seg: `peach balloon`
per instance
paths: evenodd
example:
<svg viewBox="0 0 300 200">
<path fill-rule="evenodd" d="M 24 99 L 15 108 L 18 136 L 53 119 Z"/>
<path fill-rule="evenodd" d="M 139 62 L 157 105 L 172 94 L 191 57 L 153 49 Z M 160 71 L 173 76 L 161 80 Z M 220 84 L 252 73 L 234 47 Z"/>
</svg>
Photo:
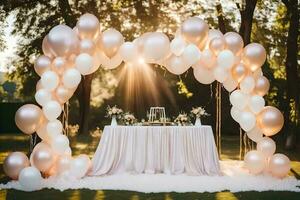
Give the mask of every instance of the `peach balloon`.
<svg viewBox="0 0 300 200">
<path fill-rule="evenodd" d="M 242 51 L 244 44 L 242 37 L 237 33 L 233 32 L 229 32 L 224 35 L 224 37 L 227 50 L 228 49 L 232 51 L 235 55 L 239 55 Z"/>
<path fill-rule="evenodd" d="M 263 46 L 257 43 L 252 43 L 250 44 L 249 44 L 244 48 L 242 58 L 244 64 L 253 72 L 263 65 L 266 59 L 266 52 Z"/>
<path fill-rule="evenodd" d="M 31 134 L 35 132 L 39 127 L 41 124 L 43 120 L 42 114 L 42 110 L 37 106 L 33 104 L 25 104 L 18 109 L 15 115 L 15 121 L 17 126 L 20 130 L 26 134 Z"/>
<path fill-rule="evenodd" d="M 273 155 L 274 154 L 276 149 L 276 145 L 274 141 L 271 138 L 267 137 L 263 137 L 257 144 L 257 150 L 261 152 L 266 156 L 264 157 L 269 157 Z"/>
<path fill-rule="evenodd" d="M 51 69 L 57 73 L 58 75 L 62 75 L 65 70 L 66 62 L 67 62 L 65 58 L 61 57 L 57 57 L 53 60 L 52 64 Z"/>
<path fill-rule="evenodd" d="M 202 43 L 207 39 L 208 33 L 209 28 L 206 22 L 205 22 L 201 19 L 197 17 L 190 17 L 186 21 L 185 20 L 181 26 L 181 33 L 185 40 L 196 45 L 200 45 Z"/>
<path fill-rule="evenodd" d="M 3 166 L 4 173 L 12 179 L 17 180 L 20 172 L 23 169 L 29 166 L 30 164 L 28 157 L 23 153 L 21 152 L 14 152 L 12 153 L 11 153 L 6 157 L 4 161 Z"/>
<path fill-rule="evenodd" d="M 275 135 L 277 133 L 282 129 L 284 122 L 284 118 L 282 114 L 277 108 L 271 106 L 267 106 L 258 114 L 257 118 L 257 122 L 259 127 L 262 131 L 264 135 L 269 136 Z"/>
<path fill-rule="evenodd" d="M 31 165 L 37 168 L 39 171 L 44 172 L 48 171 L 52 166 L 54 163 L 54 156 L 52 151 L 50 145 L 44 144 L 46 145 L 34 147 L 35 148 L 31 156 L 32 157 L 31 161 Z"/>
<path fill-rule="evenodd" d="M 41 81 L 42 80 L 38 80 L 37 84 L 36 85 L 36 91 L 41 90 L 39 89 L 43 89 L 43 87 Z"/>
<path fill-rule="evenodd" d="M 238 82 L 241 82 L 246 75 L 247 75 L 247 71 L 248 71 L 246 67 L 241 63 L 237 65 L 232 68 L 232 75 L 234 79 Z"/>
<path fill-rule="evenodd" d="M 264 96 L 269 91 L 270 85 L 269 80 L 264 76 L 259 76 L 261 77 L 257 78 L 255 85 L 254 92 L 259 95 L 262 96 Z"/>
<path fill-rule="evenodd" d="M 266 160 L 264 156 L 261 152 L 254 150 L 250 151 L 249 151 L 245 156 L 244 160 L 246 168 L 253 174 L 257 174 L 262 173 L 266 166 Z"/>
<path fill-rule="evenodd" d="M 53 58 L 54 56 L 51 48 L 48 41 L 48 35 L 46 35 L 43 40 L 42 43 L 42 50 L 44 54 L 45 55 L 50 58 Z"/>
<path fill-rule="evenodd" d="M 117 53 L 120 47 L 124 42 L 124 39 L 121 33 L 115 29 L 111 28 L 106 30 L 102 33 L 102 34 L 98 42 L 99 42 L 99 46 L 105 54 L 107 56 L 110 58 L 114 57 Z"/>
<path fill-rule="evenodd" d="M 269 170 L 271 171 L 272 175 L 279 178 L 283 178 L 287 175 L 291 168 L 290 163 L 290 161 L 288 157 L 283 154 L 277 153 L 272 156 L 269 162 Z"/>
<path fill-rule="evenodd" d="M 99 21 L 96 16 L 95 16 L 91 14 L 87 13 L 81 16 L 80 17 L 76 25 L 78 32 L 79 37 L 82 39 L 96 39 L 100 32 L 100 25 Z"/>
<path fill-rule="evenodd" d="M 216 55 L 218 55 L 221 51 L 225 49 L 225 41 L 223 37 L 215 37 L 217 38 L 213 38 L 210 42 L 209 45 L 209 49 Z"/>
<path fill-rule="evenodd" d="M 215 67 L 217 62 L 216 57 L 209 49 L 205 49 L 201 54 L 200 58 L 200 62 L 205 68 L 210 69 L 214 68 Z"/>
<path fill-rule="evenodd" d="M 40 76 L 46 71 L 50 69 L 51 63 L 51 59 L 48 57 L 44 55 L 41 56 L 36 59 L 36 60 L 34 64 L 34 68 L 37 74 Z"/>
</svg>

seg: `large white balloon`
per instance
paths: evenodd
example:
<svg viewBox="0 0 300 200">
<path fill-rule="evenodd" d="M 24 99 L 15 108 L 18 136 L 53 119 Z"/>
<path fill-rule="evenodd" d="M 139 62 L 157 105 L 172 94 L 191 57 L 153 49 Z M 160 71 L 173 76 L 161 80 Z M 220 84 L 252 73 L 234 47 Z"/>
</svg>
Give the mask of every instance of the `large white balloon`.
<svg viewBox="0 0 300 200">
<path fill-rule="evenodd" d="M 79 72 L 83 75 L 85 75 L 89 74 L 89 73 L 92 68 L 94 63 L 93 62 L 93 57 L 86 53 L 81 53 L 81 54 L 77 56 L 75 62 L 75 66 Z"/>
<path fill-rule="evenodd" d="M 42 178 L 40 171 L 34 167 L 26 167 L 20 172 L 19 177 L 19 183 L 21 187 L 22 190 L 29 191 L 39 190 L 41 188 L 41 184 Z"/>
<path fill-rule="evenodd" d="M 262 131 L 257 127 L 259 126 L 255 126 L 255 127 L 251 129 L 251 130 L 246 133 L 249 138 L 255 142 L 258 142 L 263 139 L 263 135 Z"/>
<path fill-rule="evenodd" d="M 48 122 L 46 128 L 48 133 L 51 133 L 52 136 L 52 134 L 55 135 L 62 134 L 63 130 L 63 126 L 61 122 L 59 120 L 56 120 Z"/>
<path fill-rule="evenodd" d="M 263 153 L 267 158 L 271 156 L 275 153 L 276 148 L 276 144 L 275 143 L 271 138 L 267 137 L 263 137 L 257 144 L 257 150 Z"/>
<path fill-rule="evenodd" d="M 241 113 L 239 122 L 241 127 L 244 131 L 249 131 L 255 127 L 256 122 L 256 118 L 254 114 L 250 112 L 244 111 L 242 112 Z"/>
<path fill-rule="evenodd" d="M 120 55 L 123 60 L 127 62 L 131 62 L 132 61 L 136 58 L 138 57 L 138 52 L 137 48 L 133 42 L 126 42 L 122 44 L 119 50 Z"/>
<path fill-rule="evenodd" d="M 197 46 L 193 44 L 188 44 L 190 45 L 186 46 L 182 55 L 182 56 L 184 63 L 185 63 L 189 66 L 191 66 L 199 61 L 201 56 L 200 51 Z"/>
<path fill-rule="evenodd" d="M 255 81 L 253 77 L 251 76 L 247 76 L 241 81 L 240 86 L 241 90 L 245 93 L 247 93 L 247 94 L 252 92 L 255 87 Z"/>
<path fill-rule="evenodd" d="M 143 53 L 146 60 L 152 60 L 156 61 L 164 58 L 168 55 L 170 48 L 170 43 L 169 39 L 165 34 L 158 32 L 154 32 L 145 37 L 143 45 Z"/>
<path fill-rule="evenodd" d="M 228 69 L 232 68 L 233 64 L 234 66 L 235 61 L 235 57 L 233 53 L 229 50 L 223 50 L 218 54 L 217 59 L 218 66 L 219 66 L 223 68 Z"/>
<path fill-rule="evenodd" d="M 59 117 L 62 111 L 61 105 L 56 101 L 52 101 L 54 100 L 47 102 L 44 106 L 43 108 L 43 112 L 45 116 L 49 121 L 53 121 Z"/>
<path fill-rule="evenodd" d="M 230 111 L 230 113 L 233 119 L 237 122 L 239 122 L 240 118 L 241 112 L 237 107 L 233 106 L 232 107 Z"/>
<path fill-rule="evenodd" d="M 35 97 L 35 99 L 39 105 L 43 106 L 44 105 L 51 100 L 52 97 L 50 92 L 48 90 L 44 89 L 40 89 L 36 92 Z"/>
<path fill-rule="evenodd" d="M 201 65 L 198 64 L 193 67 L 194 78 L 195 77 L 197 81 L 203 84 L 210 84 L 215 81 L 214 74 L 213 76 L 213 71 L 205 68 Z"/>
<path fill-rule="evenodd" d="M 178 56 L 182 55 L 183 51 L 184 52 L 186 44 L 182 37 L 176 37 L 171 41 L 170 46 L 170 50 L 174 55 Z"/>
<path fill-rule="evenodd" d="M 63 155 L 65 153 L 69 146 L 69 141 L 67 137 L 67 136 L 60 134 L 58 135 L 54 138 L 53 138 L 51 142 L 51 146 L 54 152 L 55 152 L 60 155 Z"/>
<path fill-rule="evenodd" d="M 242 92 L 240 91 L 242 90 L 237 90 L 233 91 L 230 95 L 230 101 L 232 105 L 236 107 L 240 110 L 243 110 L 247 105 L 248 100 L 248 96 Z"/>
<path fill-rule="evenodd" d="M 167 61 L 166 67 L 168 70 L 169 71 L 174 74 L 179 75 L 185 72 L 189 67 L 183 60 L 181 56 L 179 57 L 178 57 L 174 55 L 172 55 Z"/>
<path fill-rule="evenodd" d="M 53 71 L 47 71 L 43 73 L 41 77 L 41 83 L 43 87 L 44 88 L 51 91 L 56 90 L 54 89 L 58 86 L 59 82 L 59 78 L 57 74 Z"/>
<path fill-rule="evenodd" d="M 248 105 L 250 109 L 253 113 L 257 114 L 263 109 L 265 105 L 265 101 L 264 98 L 258 95 L 254 95 L 250 97 L 249 100 Z"/>
<path fill-rule="evenodd" d="M 238 86 L 238 82 L 234 79 L 233 78 L 231 74 L 230 72 L 228 77 L 223 83 L 224 88 L 229 92 L 231 92 Z"/>
<path fill-rule="evenodd" d="M 229 72 L 224 68 L 219 66 L 215 68 L 213 72 L 214 74 L 215 79 L 219 82 L 222 83 L 228 78 L 229 74 Z"/>
<path fill-rule="evenodd" d="M 122 58 L 120 54 L 121 53 L 118 53 L 114 56 L 111 58 L 109 58 L 101 52 L 100 51 L 97 55 L 99 56 L 100 62 L 102 64 L 103 68 L 108 69 L 114 69 L 118 67 L 122 62 Z"/>
<path fill-rule="evenodd" d="M 64 72 L 62 80 L 65 87 L 69 89 L 73 89 L 78 86 L 81 80 L 81 75 L 79 71 L 77 69 L 71 68 L 72 69 L 68 69 Z"/>
<path fill-rule="evenodd" d="M 71 163 L 70 170 L 70 172 L 71 176 L 72 176 L 79 179 L 85 176 L 86 173 L 88 172 L 90 163 L 90 159 L 85 155 L 79 155 L 79 156 L 73 159 Z"/>
</svg>

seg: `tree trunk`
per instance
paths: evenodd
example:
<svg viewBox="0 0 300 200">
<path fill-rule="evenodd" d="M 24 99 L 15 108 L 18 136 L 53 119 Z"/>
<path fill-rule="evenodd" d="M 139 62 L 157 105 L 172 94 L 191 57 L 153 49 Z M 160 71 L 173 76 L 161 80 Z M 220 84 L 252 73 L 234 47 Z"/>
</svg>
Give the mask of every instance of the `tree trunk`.
<svg viewBox="0 0 300 200">
<path fill-rule="evenodd" d="M 295 135 L 296 130 L 293 129 L 293 125 L 290 116 L 289 112 L 291 108 L 290 103 L 294 101 L 294 106 L 296 118 L 295 124 L 297 125 L 299 118 L 299 81 L 297 65 L 298 44 L 299 28 L 299 17 L 298 0 L 282 0 L 287 9 L 287 13 L 289 20 L 289 27 L 287 41 L 287 54 L 285 63 L 287 83 L 287 105 L 289 109 L 285 115 L 285 121 L 287 122 L 286 126 L 287 136 L 285 147 L 289 149 L 295 147 L 296 141 L 296 133 Z"/>
</svg>

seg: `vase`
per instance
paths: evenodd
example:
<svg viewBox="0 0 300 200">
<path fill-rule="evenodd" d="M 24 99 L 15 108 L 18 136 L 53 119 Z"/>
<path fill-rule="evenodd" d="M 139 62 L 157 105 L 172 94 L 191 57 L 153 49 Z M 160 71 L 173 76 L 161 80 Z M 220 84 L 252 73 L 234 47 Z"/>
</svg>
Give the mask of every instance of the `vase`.
<svg viewBox="0 0 300 200">
<path fill-rule="evenodd" d="M 202 124 L 201 125 L 201 120 L 198 116 L 195 121 L 195 124 L 193 125 L 197 126 L 201 126 Z"/>
<path fill-rule="evenodd" d="M 113 115 L 112 118 L 111 122 L 111 126 L 117 126 L 118 124 L 117 125 L 117 120 L 115 115 Z"/>
</svg>

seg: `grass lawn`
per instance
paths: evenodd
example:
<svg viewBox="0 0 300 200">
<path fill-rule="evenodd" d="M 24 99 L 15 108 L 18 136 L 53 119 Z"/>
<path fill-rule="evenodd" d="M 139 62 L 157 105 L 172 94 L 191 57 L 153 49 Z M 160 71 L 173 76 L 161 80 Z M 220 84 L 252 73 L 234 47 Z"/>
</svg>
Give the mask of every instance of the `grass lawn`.
<svg viewBox="0 0 300 200">
<path fill-rule="evenodd" d="M 227 200 L 244 199 L 253 199 L 257 200 L 262 199 L 270 199 L 275 200 L 279 199 L 290 200 L 300 200 L 300 193 L 292 192 L 276 192 L 272 191 L 264 192 L 243 192 L 233 193 L 226 191 L 215 193 L 152 193 L 148 194 L 128 191 L 117 191 L 105 190 L 97 191 L 84 189 L 80 190 L 67 190 L 63 192 L 51 189 L 42 189 L 44 190 L 33 192 L 25 192 L 14 190 L 0 190 L 0 200 L 4 199 L 15 200 L 41 200 L 45 199 L 58 200 L 62 199 L 77 200 L 100 199 L 114 199 L 118 200 L 127 199 L 135 200 L 146 199 L 150 200 L 159 199 L 171 200 L 192 199 L 197 199 L 201 200 L 212 199 L 220 200 L 223 199 Z M 29 146 L 29 137 L 21 134 L 0 134 L 0 182 L 4 183 L 8 181 L 8 178 L 4 174 L 2 165 L 3 161 L 8 154 L 13 151 L 22 151 L 27 153 Z M 98 144 L 99 138 L 87 136 L 79 136 L 71 138 L 71 145 L 74 156 L 83 153 L 92 156 Z M 225 160 L 230 159 L 239 159 L 239 138 L 237 137 L 227 136 L 222 139 L 222 152 L 221 159 Z M 298 179 L 300 179 L 300 150 L 299 148 L 295 151 L 284 151 L 280 149 L 276 152 L 282 152 L 288 155 L 292 161 L 292 169 L 290 174 L 295 176 Z"/>
</svg>

